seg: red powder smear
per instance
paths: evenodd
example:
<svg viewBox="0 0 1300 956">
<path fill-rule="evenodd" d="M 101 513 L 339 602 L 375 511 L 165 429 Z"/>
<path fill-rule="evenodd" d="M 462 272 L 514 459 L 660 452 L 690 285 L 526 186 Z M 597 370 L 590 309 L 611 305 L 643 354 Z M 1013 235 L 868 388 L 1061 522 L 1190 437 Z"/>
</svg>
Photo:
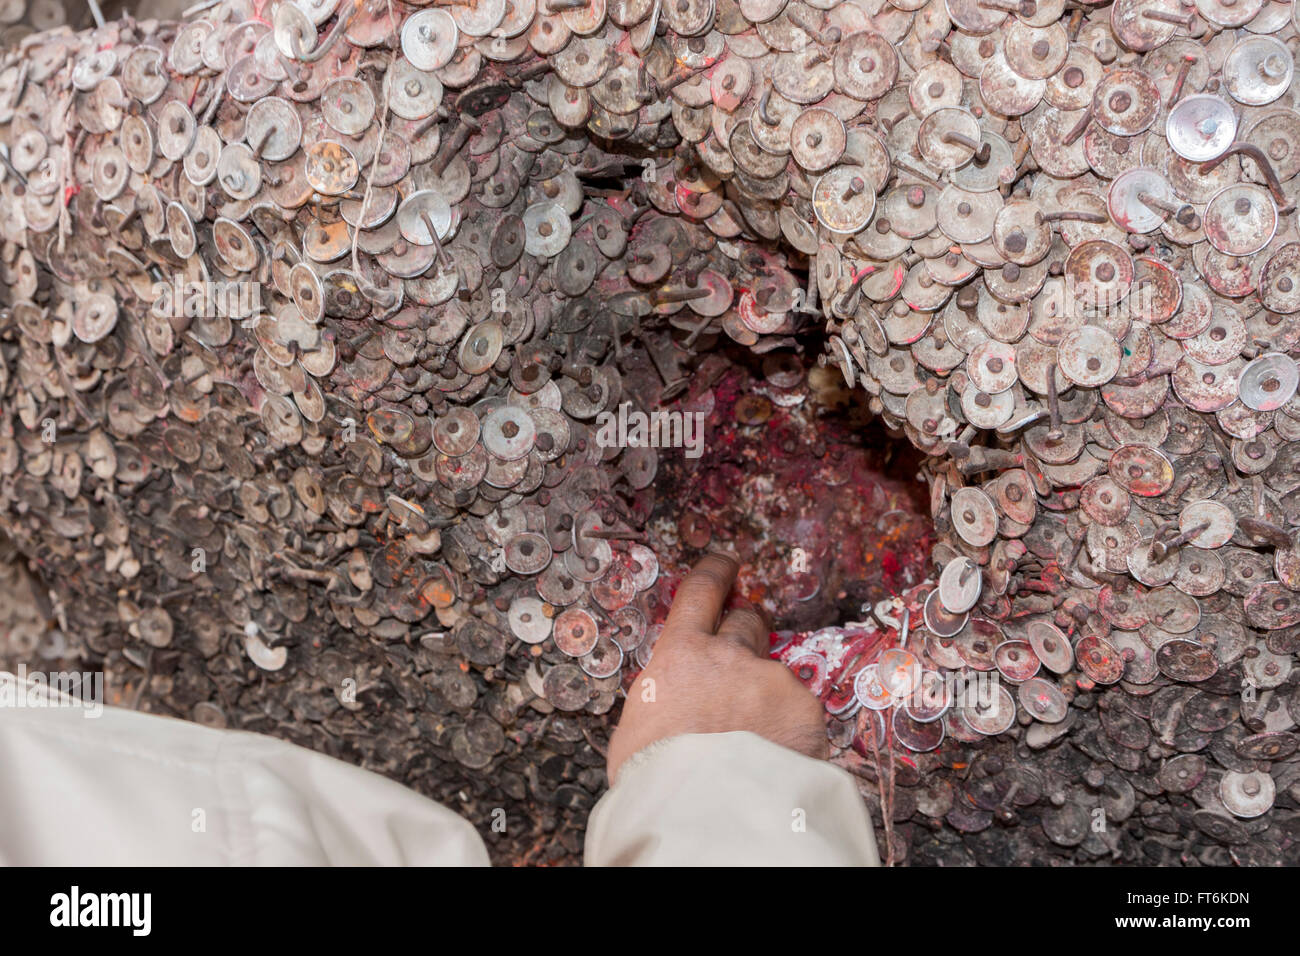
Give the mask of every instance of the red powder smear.
<svg viewBox="0 0 1300 956">
<path fill-rule="evenodd" d="M 915 480 L 916 458 L 905 459 L 903 467 L 887 467 L 891 452 L 908 455 L 906 439 L 889 440 L 877 428 L 864 436 L 864 422 L 835 414 L 809 393 L 802 402 L 782 407 L 783 393 L 757 374 L 732 366 L 712 381 L 713 410 L 705 422 L 704 456 L 689 463 L 677 452 L 661 452 L 652 534 L 664 574 L 688 567 L 710 548 L 729 547 L 743 562 L 736 591 L 772 615 L 776 629 L 804 630 L 863 617 L 861 605 L 896 594 L 925 579 L 933 533 L 924 486 Z M 736 420 L 736 403 L 745 396 L 772 399 L 769 416 L 761 424 L 746 426 Z M 684 541 L 673 531 L 687 515 L 710 531 L 706 543 Z"/>
<path fill-rule="evenodd" d="M 891 591 L 895 591 L 897 587 L 895 579 L 902 569 L 902 565 L 896 556 L 891 552 L 884 552 L 881 558 L 881 566 L 883 574 L 883 580 L 886 585 Z"/>
</svg>

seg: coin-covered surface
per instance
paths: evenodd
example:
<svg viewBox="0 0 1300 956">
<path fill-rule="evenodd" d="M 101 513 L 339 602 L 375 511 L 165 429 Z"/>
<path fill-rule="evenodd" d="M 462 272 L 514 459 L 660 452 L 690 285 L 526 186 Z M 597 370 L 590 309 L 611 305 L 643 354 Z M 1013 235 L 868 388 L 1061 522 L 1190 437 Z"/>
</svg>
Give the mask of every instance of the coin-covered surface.
<svg viewBox="0 0 1300 956">
<path fill-rule="evenodd" d="M 524 863 L 572 859 L 603 778 L 608 727 L 652 652 L 676 583 L 693 557 L 725 543 L 752 563 L 743 589 L 778 616 L 772 651 L 825 703 L 833 759 L 853 770 L 892 864 L 1104 862 L 1207 865 L 1293 863 L 1300 830 L 1300 670 L 1300 249 L 1294 17 L 1291 3 L 1051 5 L 954 2 L 429 4 L 226 0 L 194 6 L 185 20 L 127 19 L 68 30 L 50 4 L 28 3 L 0 35 L 0 216 L 5 284 L 0 322 L 0 531 L 50 594 L 48 635 L 7 636 L 0 660 L 89 658 L 118 680 L 119 704 L 265 732 L 366 765 L 482 816 L 506 800 L 531 805 L 530 829 L 497 842 L 493 854 Z M 933 525 L 914 523 L 905 492 L 865 471 L 867 434 L 898 448 Z"/>
</svg>

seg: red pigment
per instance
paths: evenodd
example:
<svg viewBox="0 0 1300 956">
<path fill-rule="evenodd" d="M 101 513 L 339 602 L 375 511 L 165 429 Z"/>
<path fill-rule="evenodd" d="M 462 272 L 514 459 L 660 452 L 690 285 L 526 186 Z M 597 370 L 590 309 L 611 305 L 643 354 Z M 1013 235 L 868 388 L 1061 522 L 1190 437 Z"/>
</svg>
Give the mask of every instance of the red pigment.
<svg viewBox="0 0 1300 956">
<path fill-rule="evenodd" d="M 743 561 L 736 592 L 770 614 L 776 629 L 807 630 L 863 617 L 862 606 L 895 595 L 925 579 L 933 536 L 925 487 L 916 477 L 919 460 L 903 439 L 891 439 L 861 408 L 850 405 L 842 388 L 810 378 L 789 390 L 739 366 L 728 369 L 688 405 L 712 408 L 705 420 L 703 456 L 692 461 L 678 451 L 663 451 L 657 481 L 657 504 L 649 528 L 665 577 L 654 601 L 647 602 L 652 624 L 661 619 L 677 583 L 697 558 L 717 547 L 729 550 Z"/>
</svg>

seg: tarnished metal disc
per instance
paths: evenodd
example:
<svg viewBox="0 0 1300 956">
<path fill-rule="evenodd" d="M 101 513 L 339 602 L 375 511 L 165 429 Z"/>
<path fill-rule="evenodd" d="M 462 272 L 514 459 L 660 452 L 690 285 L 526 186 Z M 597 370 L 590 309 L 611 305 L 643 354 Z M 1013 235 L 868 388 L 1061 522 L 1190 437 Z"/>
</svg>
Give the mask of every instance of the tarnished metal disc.
<svg viewBox="0 0 1300 956">
<path fill-rule="evenodd" d="M 1010 64 L 1004 53 L 1000 51 L 988 60 L 979 78 L 979 91 L 985 102 L 992 110 L 1007 116 L 1019 116 L 1030 112 L 1040 103 L 1046 88 L 1046 80 L 1027 78 L 1016 71 Z"/>
<path fill-rule="evenodd" d="M 987 699 L 980 699 L 968 703 L 957 710 L 959 717 L 970 729 L 983 736 L 994 736 L 1007 730 L 1015 723 L 1016 711 L 1015 701 L 1008 689 L 999 685 Z"/>
<path fill-rule="evenodd" d="M 813 104 L 825 98 L 834 85 L 834 71 L 827 55 L 814 47 L 807 50 L 777 54 L 772 76 L 775 89 L 790 101 L 800 104 Z M 679 4 L 684 0 L 676 0 Z"/>
<path fill-rule="evenodd" d="M 953 689 L 942 673 L 932 670 L 923 670 L 920 685 L 903 705 L 903 710 L 911 722 L 922 724 L 937 722 L 951 708 L 954 697 Z"/>
<path fill-rule="evenodd" d="M 1276 688 L 1287 682 L 1292 670 L 1292 659 L 1290 653 L 1276 654 L 1266 648 L 1262 649 L 1255 648 L 1260 652 L 1253 656 L 1247 655 L 1245 659 L 1245 677 L 1249 684 L 1262 689 Z"/>
<path fill-rule="evenodd" d="M 459 39 L 459 29 L 453 17 L 443 9 L 425 9 L 411 15 L 403 25 L 401 35 L 402 53 L 415 68 L 426 72 L 440 69 L 451 61 L 456 51 Z"/>
<path fill-rule="evenodd" d="M 1253 20 L 1265 4 L 1265 0 L 1195 0 L 1197 12 L 1208 21 L 1222 27 L 1240 27 Z"/>
<path fill-rule="evenodd" d="M 72 85 L 78 90 L 85 91 L 93 90 L 99 83 L 113 74 L 118 64 L 117 54 L 111 49 L 102 49 L 77 58 L 71 76 Z"/>
<path fill-rule="evenodd" d="M 189 149 L 196 133 L 197 123 L 192 112 L 180 100 L 170 100 L 163 107 L 158 117 L 157 130 L 157 144 L 160 154 L 170 160 L 179 160 Z"/>
<path fill-rule="evenodd" d="M 386 74 L 384 83 L 390 109 L 396 116 L 409 120 L 418 120 L 433 114 L 441 104 L 444 88 L 435 73 L 420 70 L 405 59 L 397 61 L 392 70 Z"/>
<path fill-rule="evenodd" d="M 1041 663 L 1027 642 L 1016 640 L 1007 640 L 997 646 L 994 653 L 995 667 L 1002 677 L 1013 683 L 1019 684 L 1032 678 L 1041 669 Z"/>
<path fill-rule="evenodd" d="M 1016 691 L 1021 705 L 1030 716 L 1044 723 L 1059 723 L 1068 715 L 1068 702 L 1057 686 L 1048 679 L 1034 677 L 1024 681 Z"/>
<path fill-rule="evenodd" d="M 813 189 L 813 207 L 819 222 L 829 231 L 842 234 L 856 233 L 867 225 L 875 211 L 876 198 L 871 186 L 857 168 L 852 166 L 839 166 L 819 179 Z"/>
<path fill-rule="evenodd" d="M 721 273 L 713 270 L 702 270 L 697 278 L 696 285 L 685 290 L 694 296 L 687 301 L 688 308 L 699 315 L 714 317 L 721 316 L 732 307 L 734 292 L 732 285 Z M 707 295 L 700 294 L 707 291 Z"/>
<path fill-rule="evenodd" d="M 1190 407 L 1198 411 L 1213 412 L 1232 404 L 1238 397 L 1240 375 L 1245 363 L 1241 358 L 1217 365 L 1205 364 L 1185 356 L 1177 364 L 1171 376 L 1171 383 L 1177 396 Z"/>
<path fill-rule="evenodd" d="M 279 162 L 289 158 L 296 152 L 301 142 L 302 128 L 297 112 L 289 102 L 278 97 L 267 97 L 256 102 L 249 109 L 245 119 L 245 138 L 254 156 L 273 162 Z"/>
<path fill-rule="evenodd" d="M 168 80 L 165 72 L 161 69 L 163 58 L 162 52 L 156 48 L 145 46 L 137 46 L 127 57 L 122 66 L 122 81 L 126 92 L 146 105 L 156 102 L 166 90 Z"/>
<path fill-rule="evenodd" d="M 1103 526 L 1109 527 L 1121 524 L 1128 516 L 1132 506 L 1130 494 L 1117 482 L 1108 475 L 1100 475 L 1087 482 L 1080 491 L 1080 505 L 1092 521 Z"/>
<path fill-rule="evenodd" d="M 396 219 L 402 237 L 415 245 L 424 246 L 434 245 L 449 234 L 452 224 L 452 209 L 440 192 L 430 189 L 411 192 L 398 207 Z"/>
<path fill-rule="evenodd" d="M 1106 240 L 1097 239 L 1083 242 L 1073 248 L 1065 261 L 1065 275 L 1074 296 L 1082 303 L 1093 306 L 1115 306 L 1127 296 L 1131 288 L 1135 272 L 1132 258 L 1121 246 Z"/>
<path fill-rule="evenodd" d="M 1016 174 L 1013 149 L 1005 138 L 985 128 L 981 133 L 981 144 L 989 148 L 988 160 L 970 162 L 949 174 L 952 184 L 962 189 L 981 193 L 994 191 L 1012 181 Z"/>
<path fill-rule="evenodd" d="M 962 410 L 969 422 L 976 427 L 990 429 L 998 428 L 1010 420 L 1015 411 L 1017 397 L 1013 390 L 1009 390 L 994 394 L 987 393 L 972 385 L 962 393 Z"/>
<path fill-rule="evenodd" d="M 982 575 L 978 566 L 967 557 L 949 562 L 945 567 L 940 577 L 938 588 L 945 609 L 951 614 L 959 614 L 969 611 L 978 602 L 982 588 Z"/>
<path fill-rule="evenodd" d="M 584 672 L 591 677 L 598 679 L 611 678 L 619 673 L 624 659 L 624 651 L 612 637 L 601 634 L 595 647 L 581 658 L 579 663 Z"/>
<path fill-rule="evenodd" d="M 1273 806 L 1275 795 L 1275 785 L 1271 775 L 1262 771 L 1241 772 L 1227 771 L 1220 780 L 1219 793 L 1225 807 L 1235 816 L 1242 818 L 1254 818 L 1266 813 Z"/>
<path fill-rule="evenodd" d="M 1093 326 L 1084 326 L 1069 333 L 1063 338 L 1058 348 L 1058 359 L 1061 372 L 1076 384 L 1086 387 L 1097 387 L 1111 380 L 1119 369 L 1121 358 L 1121 347 L 1110 334 L 1103 329 Z"/>
<path fill-rule="evenodd" d="M 323 286 L 315 271 L 305 263 L 299 263 L 292 268 L 289 275 L 290 294 L 302 318 L 311 323 L 319 322 L 324 315 L 325 299 Z"/>
<path fill-rule="evenodd" d="M 939 227 L 954 242 L 982 242 L 993 234 L 993 226 L 1002 207 L 1002 195 L 995 190 L 989 190 L 982 193 L 971 193 L 956 186 L 949 186 L 939 197 L 939 206 L 936 210 L 939 221 Z"/>
<path fill-rule="evenodd" d="M 165 212 L 165 221 L 172 248 L 176 255 L 183 259 L 193 255 L 197 247 L 197 237 L 193 223 L 183 206 L 177 202 L 172 202 L 167 205 Z"/>
<path fill-rule="evenodd" d="M 1101 638 L 1094 635 L 1086 635 L 1075 645 L 1075 655 L 1078 666 L 1095 683 L 1104 685 L 1116 683 L 1123 676 L 1124 666 L 1123 658 L 1113 645 Z"/>
<path fill-rule="evenodd" d="M 1140 167 L 1125 171 L 1113 180 L 1107 195 L 1107 206 L 1111 217 L 1117 225 L 1132 233 L 1148 233 L 1160 227 L 1169 216 L 1168 210 L 1160 208 L 1155 202 L 1177 206 L 1181 206 L 1167 180 L 1155 169 Z"/>
<path fill-rule="evenodd" d="M 1160 93 L 1153 81 L 1140 70 L 1133 68 L 1121 68 L 1110 71 L 1096 87 L 1093 98 L 1093 120 L 1114 135 L 1132 136 L 1147 130 L 1157 118 L 1161 104 Z"/>
<path fill-rule="evenodd" d="M 1066 61 L 1069 44 L 1069 39 L 1063 24 L 1056 22 L 1043 26 L 1033 26 L 1020 19 L 1016 19 L 1008 26 L 1003 35 L 1003 48 L 1006 59 L 1011 68 L 1024 77 L 1031 80 L 1045 80 L 1059 71 Z"/>
<path fill-rule="evenodd" d="M 1300 623 L 1300 596 L 1278 582 L 1265 582 L 1253 588 L 1246 596 L 1244 604 L 1247 620 L 1252 626 L 1267 630 L 1274 630 L 1293 626 Z"/>
<path fill-rule="evenodd" d="M 1051 249 L 1052 239 L 1051 224 L 1043 219 L 1042 209 L 1031 200 L 1013 200 L 1007 202 L 999 212 L 994 223 L 992 238 L 997 251 L 1010 262 L 1020 266 L 1029 266 L 1041 261 Z"/>
<path fill-rule="evenodd" d="M 1207 763 L 1203 756 L 1193 753 L 1188 753 L 1172 757 L 1164 762 L 1157 775 L 1160 784 L 1167 791 L 1173 793 L 1184 793 L 1195 789 L 1207 772 Z"/>
<path fill-rule="evenodd" d="M 487 415 L 482 424 L 482 442 L 487 451 L 494 457 L 508 461 L 523 458 L 532 449 L 536 434 L 536 424 L 525 408 L 508 405 L 504 405 Z"/>
<path fill-rule="evenodd" d="M 207 186 L 217 177 L 219 159 L 222 149 L 221 137 L 213 128 L 204 126 L 200 129 L 195 139 L 194 145 L 184 158 L 183 165 L 187 179 L 196 186 Z M 132 162 L 132 168 L 138 170 L 136 164 Z"/>
<path fill-rule="evenodd" d="M 1175 639 L 1164 642 L 1157 650 L 1156 655 L 1157 665 L 1162 673 L 1174 680 L 1187 683 L 1197 683 L 1207 680 L 1217 672 L 1218 664 L 1211 649 L 1194 641 L 1182 639 Z"/>
<path fill-rule="evenodd" d="M 1262 249 L 1272 240 L 1278 225 L 1277 210 L 1268 191 L 1260 187 L 1248 184 L 1238 184 L 1223 188 L 1210 200 L 1203 217 L 1206 238 L 1212 246 L 1227 255 L 1240 257 L 1252 255 Z"/>
<path fill-rule="evenodd" d="M 1123 445 L 1112 453 L 1108 463 L 1109 474 L 1117 483 L 1131 494 L 1141 497 L 1154 497 L 1162 494 L 1172 486 L 1174 478 L 1174 470 L 1167 457 L 1157 449 L 1139 444 Z"/>
<path fill-rule="evenodd" d="M 1184 97 L 1166 115 L 1166 137 L 1171 148 L 1180 156 L 1196 162 L 1203 162 L 1214 159 L 1223 154 L 1236 138 L 1237 120 L 1233 108 L 1221 98 L 1210 94 L 1200 94 Z"/>
<path fill-rule="evenodd" d="M 1016 365 L 1017 356 L 1015 347 L 1006 343 L 988 339 L 972 350 L 967 358 L 966 367 L 972 383 L 977 388 L 990 394 L 997 394 L 1006 391 L 1016 384 L 1018 377 Z"/>
<path fill-rule="evenodd" d="M 526 232 L 522 218 L 513 214 L 504 215 L 494 228 L 490 240 L 489 251 L 493 264 L 500 269 L 508 269 L 517 262 L 524 251 Z"/>
<path fill-rule="evenodd" d="M 1268 158 L 1279 180 L 1285 182 L 1300 173 L 1300 146 L 1294 145 L 1300 141 L 1300 114 L 1293 109 L 1278 107 L 1268 111 L 1252 124 L 1245 138 L 1252 145 L 1262 150 Z"/>
<path fill-rule="evenodd" d="M 1179 530 L 1188 534 L 1195 532 L 1188 540 L 1195 546 L 1202 548 L 1217 548 L 1228 542 L 1236 531 L 1237 521 L 1232 511 L 1220 502 L 1209 500 L 1193 501 L 1184 506 L 1179 515 Z"/>
<path fill-rule="evenodd" d="M 591 699 L 594 692 L 588 683 L 588 678 L 577 665 L 560 664 L 552 667 L 544 674 L 542 681 L 544 695 L 547 701 L 560 710 L 569 712 L 581 710 Z"/>
<path fill-rule="evenodd" d="M 1294 73 L 1294 58 L 1286 45 L 1277 38 L 1266 36 L 1252 36 L 1240 40 L 1229 52 L 1223 63 L 1223 82 L 1230 95 L 1239 102 L 1251 106 L 1265 105 L 1278 99 L 1290 86 Z"/>
<path fill-rule="evenodd" d="M 1300 243 L 1288 243 L 1274 253 L 1262 270 L 1258 289 L 1260 300 L 1266 308 L 1274 312 L 1288 314 L 1300 311 Z"/>
<path fill-rule="evenodd" d="M 1065 62 L 1060 70 L 1048 79 L 1044 94 L 1044 101 L 1060 111 L 1077 111 L 1090 107 L 1093 91 L 1103 75 L 1103 66 L 1094 53 L 1082 44 L 1074 43 L 1068 48 Z"/>
<path fill-rule="evenodd" d="M 927 629 L 938 638 L 950 638 L 961 632 L 967 622 L 968 616 L 965 612 L 957 614 L 950 613 L 943 607 L 937 587 L 930 594 L 927 598 L 924 607 L 924 617 Z"/>
<path fill-rule="evenodd" d="M 1146 595 L 1143 606 L 1151 623 L 1172 634 L 1186 634 L 1192 632 L 1200 622 L 1200 609 L 1195 599 L 1173 588 L 1162 586 L 1155 588 Z"/>
<path fill-rule="evenodd" d="M 92 170 L 92 186 L 97 197 L 101 200 L 108 202 L 116 198 L 126 186 L 131 170 L 122 149 L 112 146 L 106 146 L 101 148 L 95 157 Z"/>
<path fill-rule="evenodd" d="M 662 14 L 669 27 L 680 36 L 689 37 L 704 33 L 714 18 L 716 9 L 715 0 L 673 0 L 672 3 L 662 5 Z"/>
<path fill-rule="evenodd" d="M 934 111 L 924 118 L 918 131 L 917 145 L 922 157 L 934 167 L 944 170 L 955 169 L 970 161 L 982 147 L 980 142 L 981 132 L 978 121 L 965 109 L 946 107 Z"/>
<path fill-rule="evenodd" d="M 912 653 L 900 648 L 889 648 L 881 653 L 876 663 L 877 677 L 887 692 L 897 700 L 906 698 L 920 685 L 922 669 L 920 660 Z"/>
<path fill-rule="evenodd" d="M 1160 47 L 1172 38 L 1185 14 L 1181 12 L 1181 4 L 1175 0 L 1118 0 L 1110 9 L 1110 23 L 1116 37 L 1129 49 L 1141 52 Z"/>
<path fill-rule="evenodd" d="M 974 0 L 945 0 L 945 8 L 953 24 L 966 33 L 983 36 L 994 32 L 1004 23 L 1008 15 L 1007 10 Z"/>
<path fill-rule="evenodd" d="M 100 293 L 90 296 L 81 303 L 73 317 L 72 330 L 78 340 L 87 343 L 94 343 L 103 339 L 113 331 L 116 326 L 119 314 L 118 302 L 110 295 Z"/>
<path fill-rule="evenodd" d="M 1296 393 L 1300 378 L 1300 368 L 1295 360 L 1286 354 L 1273 352 L 1262 355 L 1246 364 L 1239 376 L 1239 397 L 1244 405 L 1257 411 L 1271 411 L 1281 408 L 1289 402 Z"/>
<path fill-rule="evenodd" d="M 1057 674 L 1064 674 L 1074 667 L 1074 654 L 1072 645 L 1066 635 L 1049 622 L 1040 620 L 1031 623 L 1027 630 L 1027 637 L 1034 652 L 1045 667 Z"/>
<path fill-rule="evenodd" d="M 220 217 L 213 222 L 213 241 L 219 254 L 232 267 L 240 272 L 250 272 L 257 267 L 261 256 L 259 248 L 251 235 L 242 225 L 224 217 Z"/>
<path fill-rule="evenodd" d="M 470 409 L 460 406 L 454 406 L 435 420 L 432 432 L 433 442 L 442 454 L 454 458 L 466 456 L 476 448 L 479 437 L 481 425 L 479 419 Z"/>
<path fill-rule="evenodd" d="M 341 77 L 330 82 L 320 97 L 321 115 L 331 128 L 346 135 L 361 135 L 370 127 L 375 115 L 375 101 L 373 92 L 368 84 L 354 77 Z"/>
<path fill-rule="evenodd" d="M 242 103 L 252 103 L 272 93 L 279 82 L 265 73 L 254 55 L 249 54 L 240 58 L 227 71 L 225 80 L 227 88 L 232 98 Z"/>
<path fill-rule="evenodd" d="M 936 718 L 930 721 L 922 721 L 913 717 L 908 709 L 895 709 L 891 719 L 891 726 L 895 739 L 904 747 L 913 752 L 922 753 L 937 749 L 943 742 L 945 735 L 944 723 Z"/>
<path fill-rule="evenodd" d="M 876 664 L 870 664 L 858 672 L 854 679 L 854 695 L 865 709 L 878 711 L 889 709 L 896 703 L 896 698 L 882 682 Z"/>
<path fill-rule="evenodd" d="M 544 535 L 531 532 L 522 532 L 513 536 L 505 545 L 504 556 L 506 566 L 517 574 L 526 575 L 538 574 L 550 564 L 552 557 L 552 548 Z"/>
<path fill-rule="evenodd" d="M 564 653 L 572 657 L 581 657 L 591 651 L 596 645 L 599 635 L 599 628 L 592 614 L 583 608 L 571 607 L 562 612 L 554 621 L 554 634 L 556 646 Z"/>
<path fill-rule="evenodd" d="M 460 346 L 457 355 L 459 366 L 470 375 L 484 374 L 496 363 L 503 346 L 503 335 L 501 323 L 494 319 L 490 319 L 475 326 L 468 331 Z"/>
<path fill-rule="evenodd" d="M 963 540 L 972 545 L 978 547 L 991 543 L 996 536 L 998 528 L 998 518 L 992 502 L 985 493 L 976 488 L 968 487 L 958 489 L 952 494 L 951 517 L 954 529 Z"/>
<path fill-rule="evenodd" d="M 752 87 L 753 79 L 753 72 L 747 60 L 739 56 L 729 56 L 710 73 L 710 94 L 713 104 L 720 109 L 730 112 L 735 111 L 745 99 Z"/>
<path fill-rule="evenodd" d="M 261 165 L 248 147 L 241 143 L 233 143 L 223 148 L 217 162 L 217 180 L 228 195 L 235 200 L 251 199 L 257 194 L 261 187 L 262 178 Z"/>
<path fill-rule="evenodd" d="M 819 172 L 828 168 L 837 162 L 845 152 L 846 134 L 843 122 L 827 109 L 814 108 L 805 111 L 796 118 L 791 129 L 791 153 L 796 162 L 809 172 Z"/>
<path fill-rule="evenodd" d="M 1171 582 L 1174 586 L 1184 593 L 1195 596 L 1207 596 L 1221 590 L 1226 580 L 1226 568 L 1216 551 L 1209 551 L 1191 546 L 1185 546 L 1178 551 L 1179 568 Z"/>
<path fill-rule="evenodd" d="M 272 30 L 276 45 L 283 56 L 293 59 L 301 59 L 303 54 L 310 53 L 315 47 L 317 40 L 316 24 L 303 8 L 293 3 L 277 5 L 272 18 Z M 173 47 L 173 59 L 175 56 L 175 47 Z"/>
<path fill-rule="evenodd" d="M 522 220 L 525 233 L 525 249 L 530 255 L 552 257 L 558 255 L 568 244 L 572 230 L 572 224 L 563 206 L 556 202 L 543 202 L 528 207 L 523 214 Z"/>
<path fill-rule="evenodd" d="M 331 196 L 344 194 L 356 186 L 359 175 L 359 166 L 353 153 L 341 143 L 329 140 L 322 140 L 310 145 L 306 151 L 305 175 L 312 188 L 322 194 Z"/>
<path fill-rule="evenodd" d="M 508 614 L 508 620 L 511 631 L 517 638 L 527 644 L 541 644 L 552 634 L 552 616 L 547 614 L 546 606 L 539 598 L 528 596 L 519 596 L 512 601 Z"/>
</svg>

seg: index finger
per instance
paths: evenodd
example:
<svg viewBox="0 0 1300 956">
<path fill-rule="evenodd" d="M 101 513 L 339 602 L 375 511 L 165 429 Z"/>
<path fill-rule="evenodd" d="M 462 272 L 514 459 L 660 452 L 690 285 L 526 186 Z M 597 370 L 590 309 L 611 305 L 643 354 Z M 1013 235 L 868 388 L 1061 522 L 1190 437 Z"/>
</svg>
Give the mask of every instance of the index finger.
<svg viewBox="0 0 1300 956">
<path fill-rule="evenodd" d="M 737 574 L 739 565 L 735 559 L 715 553 L 701 559 L 677 589 L 665 626 L 665 633 L 681 629 L 713 633 Z"/>
</svg>

